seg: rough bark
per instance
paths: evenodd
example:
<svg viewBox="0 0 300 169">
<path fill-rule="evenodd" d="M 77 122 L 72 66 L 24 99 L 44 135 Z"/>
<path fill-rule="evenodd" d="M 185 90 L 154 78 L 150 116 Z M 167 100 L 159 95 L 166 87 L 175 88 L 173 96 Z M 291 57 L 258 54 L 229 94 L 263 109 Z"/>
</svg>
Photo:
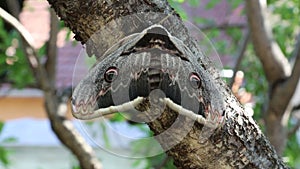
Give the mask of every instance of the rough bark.
<svg viewBox="0 0 300 169">
<path fill-rule="evenodd" d="M 207 139 L 201 137 L 201 133 L 204 127 L 196 124 L 182 141 L 167 152 L 171 156 L 173 157 L 176 167 L 184 169 L 190 168 L 192 169 L 209 168 L 213 169 L 214 168 L 288 168 L 280 159 L 271 145 L 264 135 L 262 133 L 252 118 L 253 117 L 247 115 L 236 99 L 230 92 L 229 89 L 222 94 L 226 97 L 226 111 L 225 123 L 219 130 L 215 130 L 213 134 Z M 177 114 L 170 110 L 166 110 L 161 118 L 154 122 L 149 124 L 150 128 L 154 131 L 155 134 L 159 134 L 169 127 L 175 119 Z M 163 140 L 158 140 L 162 146 L 167 146 L 168 143 L 174 141 L 165 139 Z M 174 131 L 174 135 L 179 133 L 182 131 Z M 187 120 L 186 122 L 191 122 Z"/>
<path fill-rule="evenodd" d="M 59 16 L 73 32 L 75 35 L 75 39 L 84 43 L 90 38 L 92 34 L 101 29 L 104 25 L 113 20 L 121 16 L 131 15 L 137 11 L 142 12 L 157 12 L 170 13 L 171 11 L 170 7 L 166 5 L 166 1 L 152 0 L 141 0 L 143 1 L 135 0 L 126 1 L 120 0 L 121 1 L 116 0 L 92 1 L 80 1 L 78 0 L 74 1 L 48 0 Z"/>
<path fill-rule="evenodd" d="M 255 0 L 246 1 L 246 5 L 249 27 L 251 31 L 252 39 L 256 54 L 262 63 L 270 88 L 269 91 L 269 100 L 266 111 L 264 115 L 264 119 L 266 127 L 266 133 L 271 142 L 275 147 L 278 153 L 282 155 L 287 139 L 287 121 L 289 118 L 290 112 L 289 108 L 289 103 L 296 89 L 297 84 L 299 80 L 299 62 L 295 62 L 293 70 L 291 65 L 286 58 L 276 42 L 273 38 L 271 25 L 266 18 L 265 20 L 267 7 L 263 1 Z M 299 50 L 296 46 L 295 51 L 295 59 Z M 298 56 L 296 60 L 300 60 Z"/>
<path fill-rule="evenodd" d="M 232 94 L 229 88 L 227 88 L 224 82 L 216 78 L 216 82 L 220 87 L 219 94 L 225 99 L 224 112 L 224 122 L 220 127 L 213 131 L 212 135 L 206 139 L 202 138 L 201 132 L 207 129 L 203 125 L 195 124 L 182 141 L 167 152 L 174 159 L 176 167 L 185 169 L 189 168 L 193 169 L 208 168 L 288 168 L 277 155 L 274 149 L 255 123 L 253 119 L 246 113 L 237 100 Z M 137 12 L 163 12 L 167 14 L 177 16 L 165 1 L 151 0 L 129 0 L 131 1 L 119 0 L 92 1 L 84 0 L 79 1 L 63 0 L 48 0 L 57 13 L 66 24 L 76 34 L 75 38 L 84 44 L 90 36 L 110 21 L 119 17 Z M 155 121 L 148 124 L 155 134 L 159 134 L 169 127 L 177 116 L 177 113 L 168 109 Z M 164 148 L 170 140 L 158 140 Z M 145 104 L 142 109 L 149 109 L 149 105 Z M 176 138 L 176 132 L 180 133 L 182 130 L 175 130 L 174 134 Z M 205 59 L 201 63 L 209 65 Z M 184 26 L 181 31 L 185 31 Z M 191 121 L 186 120 L 187 123 Z M 186 37 L 188 40 L 190 37 Z M 210 67 L 205 68 L 210 69 Z"/>
</svg>

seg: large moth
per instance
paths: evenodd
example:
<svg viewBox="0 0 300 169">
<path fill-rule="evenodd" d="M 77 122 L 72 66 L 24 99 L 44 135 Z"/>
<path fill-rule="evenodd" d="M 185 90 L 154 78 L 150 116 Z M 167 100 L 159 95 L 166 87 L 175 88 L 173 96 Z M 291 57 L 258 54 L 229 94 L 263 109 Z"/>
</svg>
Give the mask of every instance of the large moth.
<svg viewBox="0 0 300 169">
<path fill-rule="evenodd" d="M 211 125 L 213 128 L 214 123 L 207 123 L 213 121 L 218 123 L 222 117 L 222 106 L 221 99 L 217 93 L 218 87 L 214 84 L 214 80 L 207 70 L 199 64 L 199 57 L 195 56 L 195 50 L 186 45 L 181 39 L 175 36 L 167 28 L 160 24 L 156 23 L 149 26 L 139 32 L 130 35 L 117 42 L 117 44 L 105 53 L 103 57 L 93 66 L 86 77 L 82 79 L 75 89 L 72 96 L 72 108 L 74 117 L 84 120 L 91 119 L 114 113 L 130 111 L 147 99 L 154 100 L 151 104 L 158 104 L 162 103 L 180 114 L 188 117 L 202 124 Z"/>
</svg>

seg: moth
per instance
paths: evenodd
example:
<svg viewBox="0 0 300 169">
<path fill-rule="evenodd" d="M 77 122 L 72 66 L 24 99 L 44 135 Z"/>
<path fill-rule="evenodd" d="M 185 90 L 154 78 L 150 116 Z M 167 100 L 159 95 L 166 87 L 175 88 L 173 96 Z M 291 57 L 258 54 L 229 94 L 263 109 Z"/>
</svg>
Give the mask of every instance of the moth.
<svg viewBox="0 0 300 169">
<path fill-rule="evenodd" d="M 214 80 L 205 69 L 199 63 L 194 51 L 179 38 L 171 34 L 167 28 L 160 24 L 153 24 L 140 32 L 132 34 L 122 39 L 113 47 L 104 54 L 101 58 L 90 70 L 86 77 L 80 81 L 73 92 L 72 99 L 72 112 L 74 117 L 83 120 L 98 118 L 105 115 L 120 112 L 125 112 L 131 110 L 153 95 L 157 95 L 153 91 L 160 91 L 157 93 L 163 93 L 152 104 L 157 104 L 162 103 L 180 114 L 190 118 L 202 124 L 214 126 L 215 121 L 219 122 L 222 116 L 220 97 L 217 93 L 218 87 L 214 84 Z"/>
</svg>

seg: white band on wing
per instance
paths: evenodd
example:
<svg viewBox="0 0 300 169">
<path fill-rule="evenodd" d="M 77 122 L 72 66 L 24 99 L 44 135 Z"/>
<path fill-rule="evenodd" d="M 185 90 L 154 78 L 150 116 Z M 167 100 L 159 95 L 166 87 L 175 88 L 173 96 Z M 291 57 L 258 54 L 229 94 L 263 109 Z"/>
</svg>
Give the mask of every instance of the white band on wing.
<svg viewBox="0 0 300 169">
<path fill-rule="evenodd" d="M 141 103 L 144 99 L 143 97 L 137 97 L 137 98 L 129 102 L 116 106 L 111 106 L 106 108 L 102 108 L 97 110 L 90 114 L 86 114 L 85 116 L 81 116 L 80 119 L 83 120 L 87 120 L 92 119 L 103 116 L 116 113 L 119 112 L 125 112 L 133 109 Z M 183 106 L 178 105 L 168 98 L 163 98 L 159 100 L 163 102 L 164 102 L 168 107 L 181 115 L 182 115 L 196 121 L 201 124 L 205 125 L 209 127 L 214 127 L 213 124 L 209 123 L 207 119 L 201 115 L 199 114 L 197 114 L 189 110 L 182 107 Z"/>
<path fill-rule="evenodd" d="M 141 103 L 144 99 L 143 97 L 137 97 L 137 98 L 129 102 L 127 102 L 123 104 L 116 106 L 111 106 L 106 108 L 102 108 L 95 111 L 91 113 L 80 117 L 81 120 L 88 120 L 103 116 L 116 113 L 119 112 L 123 112 L 134 109 L 135 107 Z"/>
<path fill-rule="evenodd" d="M 214 125 L 208 122 L 209 121 L 202 116 L 203 115 L 197 114 L 195 113 L 187 109 L 186 109 L 179 105 L 173 102 L 171 99 L 167 98 L 163 98 L 163 99 L 160 100 L 164 102 L 165 102 L 165 103 L 168 107 L 176 112 L 180 113 L 179 114 L 189 118 L 196 121 L 201 124 L 205 125 L 209 127 L 214 127 Z"/>
</svg>

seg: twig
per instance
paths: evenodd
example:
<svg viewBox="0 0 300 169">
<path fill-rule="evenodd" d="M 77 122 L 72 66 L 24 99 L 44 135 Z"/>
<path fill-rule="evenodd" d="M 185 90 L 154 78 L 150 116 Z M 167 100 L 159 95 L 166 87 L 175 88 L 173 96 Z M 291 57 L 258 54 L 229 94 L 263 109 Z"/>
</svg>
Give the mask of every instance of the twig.
<svg viewBox="0 0 300 169">
<path fill-rule="evenodd" d="M 34 41 L 30 33 L 26 29 L 19 21 L 4 10 L 0 7 L 0 16 L 17 30 L 23 38 L 25 42 L 25 51 L 27 55 L 30 64 L 34 72 L 35 77 L 39 83 L 42 90 L 44 91 L 45 103 L 47 114 L 51 122 L 51 126 L 53 130 L 64 145 L 68 147 L 77 157 L 80 162 L 81 168 L 88 168 L 101 169 L 102 167 L 101 163 L 97 159 L 92 149 L 88 144 L 83 141 L 84 140 L 77 130 L 74 127 L 72 123 L 63 116 L 66 110 L 62 107 L 66 107 L 66 102 L 60 102 L 55 92 L 53 84 L 51 83 L 46 71 L 45 67 L 41 64 L 37 56 L 36 51 L 33 46 L 34 45 Z M 56 52 L 51 54 L 52 59 L 51 67 L 51 71 L 55 70 L 55 62 Z M 50 39 L 51 43 L 56 43 L 56 38 Z M 51 48 L 53 49 L 53 45 Z"/>
<path fill-rule="evenodd" d="M 231 80 L 230 84 L 230 88 L 231 88 L 234 82 L 234 77 L 240 66 L 241 62 L 243 59 L 245 55 L 244 54 L 246 50 L 247 46 L 249 42 L 250 36 L 249 30 L 247 30 L 246 34 L 243 39 L 238 46 L 239 52 L 238 50 L 237 57 L 238 58 L 235 64 L 234 70 L 233 77 Z"/>
<path fill-rule="evenodd" d="M 292 72 L 289 78 L 288 78 L 276 88 L 270 103 L 270 107 L 274 110 L 275 110 L 279 111 L 274 113 L 281 113 L 288 112 L 286 110 L 290 101 L 290 100 L 294 94 L 296 88 L 299 81 L 300 73 L 300 33 L 297 37 L 297 42 L 293 53 L 293 57 L 295 60 Z M 290 132 L 286 133 L 289 137 L 290 136 L 298 129 L 299 121 L 297 124 Z M 281 118 L 283 118 L 285 114 L 282 114 Z M 274 135 L 278 135 L 278 133 L 273 133 Z M 277 139 L 285 139 L 281 137 Z M 275 130 L 272 128 L 268 129 L 271 130 Z"/>
<path fill-rule="evenodd" d="M 293 67 L 292 73 L 287 83 L 289 84 L 287 85 L 292 85 L 288 87 L 292 87 L 296 89 L 296 87 L 298 83 L 300 76 L 300 32 L 297 37 L 297 41 L 295 47 L 292 58 L 296 60 L 295 61 Z"/>
<path fill-rule="evenodd" d="M 0 17 L 1 17 L 7 22 L 13 26 L 20 34 L 24 40 L 25 43 L 24 44 L 25 52 L 27 55 L 30 66 L 31 64 L 31 68 L 32 68 L 36 78 L 37 78 L 40 86 L 43 90 L 48 90 L 50 85 L 47 80 L 46 72 L 42 65 L 41 64 L 37 56 L 36 49 L 32 46 L 34 46 L 34 40 L 30 33 L 27 30 L 16 18 L 12 16 L 4 10 L 1 7 L 0 9 Z"/>
<path fill-rule="evenodd" d="M 16 29 L 17 29 L 17 30 L 26 41 L 29 45 L 29 46 L 33 47 L 34 45 L 34 40 L 30 33 L 27 30 L 17 19 L 4 10 L 0 7 L 0 17 L 2 17 L 6 22 L 10 24 Z"/>
<path fill-rule="evenodd" d="M 297 41 L 295 46 L 292 58 L 296 60 L 295 61 L 293 67 L 292 72 L 290 76 L 282 86 L 281 84 L 280 91 L 282 95 L 283 96 L 291 98 L 293 95 L 296 89 L 299 82 L 300 74 L 300 32 L 297 37 Z"/>
<path fill-rule="evenodd" d="M 47 42 L 47 52 L 46 50 L 47 56 L 47 60 L 45 64 L 46 69 L 50 83 L 51 83 L 51 87 L 55 87 L 56 75 L 56 71 L 57 53 L 57 44 L 56 46 L 57 39 L 57 35 L 59 30 L 58 25 L 59 22 L 57 17 L 53 9 L 50 9 L 50 28 L 49 39 Z"/>
<path fill-rule="evenodd" d="M 267 8 L 265 1 L 255 0 L 250 1 L 245 1 L 246 13 L 247 13 L 248 21 L 249 28 L 251 32 L 251 37 L 256 54 L 262 63 L 266 76 L 270 85 L 274 85 L 276 82 L 281 81 L 289 76 L 291 71 L 291 67 L 287 59 L 273 37 L 271 25 L 267 22 L 269 22 L 265 17 L 266 8 Z"/>
</svg>

